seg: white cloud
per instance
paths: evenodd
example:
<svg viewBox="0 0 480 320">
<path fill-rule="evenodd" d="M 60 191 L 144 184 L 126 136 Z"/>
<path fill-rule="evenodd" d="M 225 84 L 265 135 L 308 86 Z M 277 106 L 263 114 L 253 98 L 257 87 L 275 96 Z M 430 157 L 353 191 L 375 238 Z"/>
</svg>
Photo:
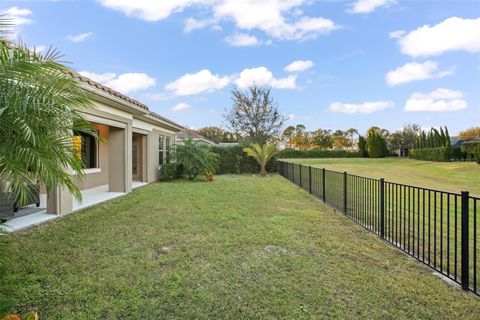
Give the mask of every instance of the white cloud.
<svg viewBox="0 0 480 320">
<path fill-rule="evenodd" d="M 462 99 L 464 95 L 463 92 L 449 89 L 440 88 L 433 91 L 427 94 L 413 93 L 410 97 L 406 102 L 404 110 L 410 112 L 418 112 L 422 111 L 425 112 L 432 111 L 441 112 L 456 111 L 464 109 L 468 106 L 466 101 Z"/>
<path fill-rule="evenodd" d="M 2 10 L 0 10 L 0 15 L 4 15 L 5 19 L 9 20 L 8 22 L 13 24 L 17 27 L 23 25 L 27 25 L 32 23 L 34 21 L 29 18 L 28 17 L 32 15 L 32 11 L 28 9 L 21 9 L 17 7 L 12 7 Z"/>
<path fill-rule="evenodd" d="M 376 102 L 366 102 L 359 104 L 349 104 L 338 102 L 332 103 L 329 107 L 329 111 L 334 112 L 340 112 L 349 114 L 358 113 L 363 113 L 368 114 L 376 111 L 383 110 L 389 108 L 394 108 L 394 103 L 390 101 L 378 101 Z"/>
<path fill-rule="evenodd" d="M 314 63 L 310 60 L 296 60 L 285 67 L 284 70 L 288 72 L 301 72 L 309 69 L 313 67 L 314 65 Z"/>
<path fill-rule="evenodd" d="M 353 13 L 369 13 L 374 11 L 378 8 L 383 6 L 390 5 L 396 3 L 396 1 L 394 0 L 357 0 L 357 1 L 351 4 L 351 8 L 347 10 L 348 12 Z"/>
<path fill-rule="evenodd" d="M 263 67 L 252 68 L 243 70 L 235 82 L 239 88 L 246 88 L 254 84 L 261 86 L 269 86 L 273 88 L 282 89 L 296 89 L 296 75 L 290 75 L 285 78 L 275 78 L 272 72 L 267 69 L 268 68 L 261 66 Z"/>
<path fill-rule="evenodd" d="M 207 18 L 198 20 L 194 18 L 187 19 L 184 28 L 186 32 L 212 25 L 225 20 L 233 21 L 237 28 L 241 30 L 251 30 L 255 29 L 263 31 L 268 35 L 275 38 L 285 40 L 301 40 L 314 38 L 339 28 L 333 21 L 320 17 L 305 17 L 299 7 L 310 4 L 309 0 L 191 0 L 177 0 L 161 1 L 139 0 L 134 1 L 124 0 L 99 0 L 103 6 L 122 12 L 127 15 L 150 21 L 161 21 L 176 12 L 180 12 L 189 7 L 204 7 L 211 15 Z"/>
<path fill-rule="evenodd" d="M 450 75 L 454 73 L 453 69 L 446 70 L 440 71 L 437 63 L 429 60 L 422 63 L 413 62 L 411 63 L 407 63 L 400 67 L 392 71 L 389 71 L 386 76 L 385 79 L 388 85 L 393 86 L 402 84 L 413 81 L 435 78 L 439 78 Z"/>
<path fill-rule="evenodd" d="M 173 112 L 177 112 L 185 110 L 190 108 L 191 106 L 189 104 L 185 103 L 180 103 L 176 105 L 171 109 Z"/>
<path fill-rule="evenodd" d="M 136 17 L 148 21 L 159 21 L 164 19 L 176 12 L 180 12 L 189 6 L 206 4 L 205 5 L 214 3 L 216 1 L 210 0 L 160 0 L 156 1 L 150 0 L 138 0 L 134 1 L 128 0 L 98 0 L 102 5 L 106 7 L 123 13 L 129 16 Z"/>
<path fill-rule="evenodd" d="M 235 47 L 256 46 L 260 45 L 261 41 L 254 36 L 243 33 L 239 33 L 225 38 L 226 42 L 231 46 Z"/>
<path fill-rule="evenodd" d="M 85 71 L 80 71 L 79 73 L 84 76 L 93 80 L 100 83 L 104 83 L 115 78 L 117 74 L 113 73 L 107 73 L 99 74 L 91 72 Z"/>
<path fill-rule="evenodd" d="M 210 92 L 221 89 L 228 85 L 231 80 L 229 76 L 222 77 L 218 75 L 212 74 L 210 70 L 205 69 L 193 74 L 186 74 L 174 81 L 166 85 L 165 88 L 166 90 L 171 91 L 176 95 L 182 96 L 193 95 L 205 92 Z"/>
<path fill-rule="evenodd" d="M 207 27 L 207 26 L 211 26 L 214 28 L 220 27 L 215 25 L 215 21 L 211 19 L 201 19 L 189 18 L 185 20 L 184 31 L 185 32 L 190 32 L 197 29 L 201 29 Z"/>
<path fill-rule="evenodd" d="M 118 75 L 114 73 L 108 73 L 98 74 L 86 71 L 81 71 L 80 74 L 93 80 L 122 93 L 127 94 L 147 89 L 156 85 L 156 80 L 145 73 L 126 73 Z"/>
<path fill-rule="evenodd" d="M 480 53 L 480 18 L 474 19 L 464 19 L 456 17 L 451 17 L 433 26 L 425 25 L 414 30 L 405 35 L 398 40 L 402 53 L 415 57 L 422 56 L 431 56 L 438 55 L 448 51 L 457 51 L 462 50 L 474 53 Z"/>
<path fill-rule="evenodd" d="M 392 39 L 398 39 L 405 35 L 406 33 L 406 31 L 404 30 L 397 30 L 389 33 L 389 37 Z"/>
<path fill-rule="evenodd" d="M 73 42 L 80 42 L 85 41 L 85 40 L 93 35 L 93 32 L 85 32 L 87 33 L 82 33 L 75 35 L 69 35 L 67 36 L 68 40 L 72 41 Z"/>
<path fill-rule="evenodd" d="M 31 51 L 35 51 L 37 54 L 42 52 L 43 51 L 48 47 L 44 45 L 36 45 L 38 46 L 34 46 L 28 49 Z"/>
</svg>

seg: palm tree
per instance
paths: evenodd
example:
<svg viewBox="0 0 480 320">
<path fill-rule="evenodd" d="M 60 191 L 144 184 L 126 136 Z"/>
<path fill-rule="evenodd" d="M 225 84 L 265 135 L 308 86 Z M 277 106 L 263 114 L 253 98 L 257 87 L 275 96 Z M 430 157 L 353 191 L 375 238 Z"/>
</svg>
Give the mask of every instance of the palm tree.
<svg viewBox="0 0 480 320">
<path fill-rule="evenodd" d="M 86 92 L 82 89 L 81 84 L 64 65 L 58 61 L 61 57 L 56 50 L 49 49 L 45 55 L 40 55 L 21 44 L 15 44 L 2 38 L 0 33 L 0 192 L 15 193 L 20 204 L 26 202 L 31 192 L 31 184 L 43 183 L 49 191 L 56 186 L 66 187 L 76 198 L 81 198 L 80 192 L 74 181 L 71 171 L 83 177 L 82 161 L 75 152 L 72 145 L 73 132 L 83 132 L 96 136 L 92 126 L 84 117 L 79 110 L 94 107 Z M 6 19 L 0 17 L 0 31 L 5 32 Z"/>
<path fill-rule="evenodd" d="M 213 174 L 216 170 L 219 164 L 219 155 L 211 151 L 210 147 L 204 144 L 196 142 L 190 139 L 188 139 L 183 141 L 175 146 L 175 157 L 177 165 L 181 166 L 188 177 L 188 179 L 193 180 L 202 174 Z"/>
<path fill-rule="evenodd" d="M 266 169 L 266 165 L 270 159 L 278 153 L 278 150 L 276 146 L 271 144 L 266 144 L 262 145 L 258 144 L 252 144 L 248 147 L 243 148 L 243 151 L 249 156 L 253 157 L 257 161 L 260 166 L 260 176 L 266 176 L 267 172 Z"/>
</svg>

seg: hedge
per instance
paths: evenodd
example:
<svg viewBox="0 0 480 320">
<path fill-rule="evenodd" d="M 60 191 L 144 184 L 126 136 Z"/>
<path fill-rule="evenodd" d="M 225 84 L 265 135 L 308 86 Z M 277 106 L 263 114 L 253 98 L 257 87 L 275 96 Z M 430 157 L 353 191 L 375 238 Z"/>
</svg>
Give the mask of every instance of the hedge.
<svg viewBox="0 0 480 320">
<path fill-rule="evenodd" d="M 212 151 L 220 155 L 220 164 L 216 174 L 232 174 L 253 173 L 257 173 L 261 170 L 258 164 L 253 158 L 247 156 L 243 150 L 243 146 L 236 146 L 232 147 L 212 147 Z M 285 149 L 280 151 L 276 158 L 271 159 L 266 166 L 267 172 L 276 172 L 277 168 L 277 164 L 276 160 L 279 158 L 348 158 L 361 157 L 361 153 L 341 150 L 336 151 L 324 150 L 317 150 L 301 151 L 289 149 Z"/>
<path fill-rule="evenodd" d="M 434 148 L 411 149 L 409 153 L 410 158 L 420 160 L 435 161 L 440 162 L 444 162 L 449 160 L 449 153 L 447 148 L 443 147 L 438 147 Z"/>
<path fill-rule="evenodd" d="M 255 159 L 246 155 L 241 146 L 235 146 L 233 147 L 212 147 L 212 152 L 219 154 L 220 158 L 220 164 L 216 174 L 232 174 L 253 173 L 257 173 L 260 171 L 260 167 Z M 271 159 L 267 165 L 266 168 L 268 172 L 274 172 L 277 170 L 277 166 L 276 159 Z"/>
<path fill-rule="evenodd" d="M 162 181 L 171 181 L 175 180 L 178 176 L 179 174 L 179 170 L 178 166 L 174 163 L 168 163 L 162 165 L 160 171 L 160 176 Z"/>
<path fill-rule="evenodd" d="M 279 152 L 278 158 L 354 158 L 358 158 L 362 157 L 361 152 L 357 151 L 335 150 L 314 150 L 302 151 L 290 149 L 285 149 Z"/>
<path fill-rule="evenodd" d="M 461 149 L 460 147 L 462 153 L 463 159 L 468 160 L 475 160 L 475 153 L 478 147 L 480 147 L 480 142 L 467 142 L 463 144 L 462 143 Z"/>
</svg>

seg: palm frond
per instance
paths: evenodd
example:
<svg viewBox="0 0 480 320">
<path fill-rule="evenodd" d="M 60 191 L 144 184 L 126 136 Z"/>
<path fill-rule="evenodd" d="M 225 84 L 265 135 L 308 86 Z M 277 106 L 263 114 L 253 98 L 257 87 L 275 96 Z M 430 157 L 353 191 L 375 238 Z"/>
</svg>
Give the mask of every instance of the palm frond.
<svg viewBox="0 0 480 320">
<path fill-rule="evenodd" d="M 73 133 L 77 131 L 87 132 L 96 137 L 96 133 L 91 124 L 82 115 L 81 110 L 93 107 L 90 97 L 82 88 L 78 80 L 71 76 L 68 69 L 56 61 L 61 55 L 51 48 L 46 55 L 38 55 L 35 51 L 31 51 L 23 44 L 16 45 L 6 42 L 0 42 L 0 135 L 2 139 L 0 143 L 0 192 L 15 192 L 21 203 L 27 200 L 31 191 L 31 185 L 41 182 L 50 190 L 56 185 L 65 187 L 78 198 L 82 196 L 72 177 L 70 170 L 83 177 L 82 160 L 75 157 L 72 144 Z"/>
</svg>

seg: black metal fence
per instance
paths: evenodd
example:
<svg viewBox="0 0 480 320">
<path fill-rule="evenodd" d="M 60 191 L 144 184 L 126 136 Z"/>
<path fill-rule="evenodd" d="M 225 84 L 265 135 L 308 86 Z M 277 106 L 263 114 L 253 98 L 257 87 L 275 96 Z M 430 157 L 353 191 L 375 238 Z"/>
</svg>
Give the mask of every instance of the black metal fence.
<svg viewBox="0 0 480 320">
<path fill-rule="evenodd" d="M 375 179 L 293 163 L 278 161 L 278 173 L 311 194 L 340 211 L 346 216 L 423 263 L 462 286 L 463 290 L 468 290 L 480 296 L 480 290 L 477 284 L 478 279 L 477 256 L 479 256 L 479 229 L 476 224 L 480 211 L 480 197 L 472 196 L 467 192 L 455 193 Z"/>
</svg>

